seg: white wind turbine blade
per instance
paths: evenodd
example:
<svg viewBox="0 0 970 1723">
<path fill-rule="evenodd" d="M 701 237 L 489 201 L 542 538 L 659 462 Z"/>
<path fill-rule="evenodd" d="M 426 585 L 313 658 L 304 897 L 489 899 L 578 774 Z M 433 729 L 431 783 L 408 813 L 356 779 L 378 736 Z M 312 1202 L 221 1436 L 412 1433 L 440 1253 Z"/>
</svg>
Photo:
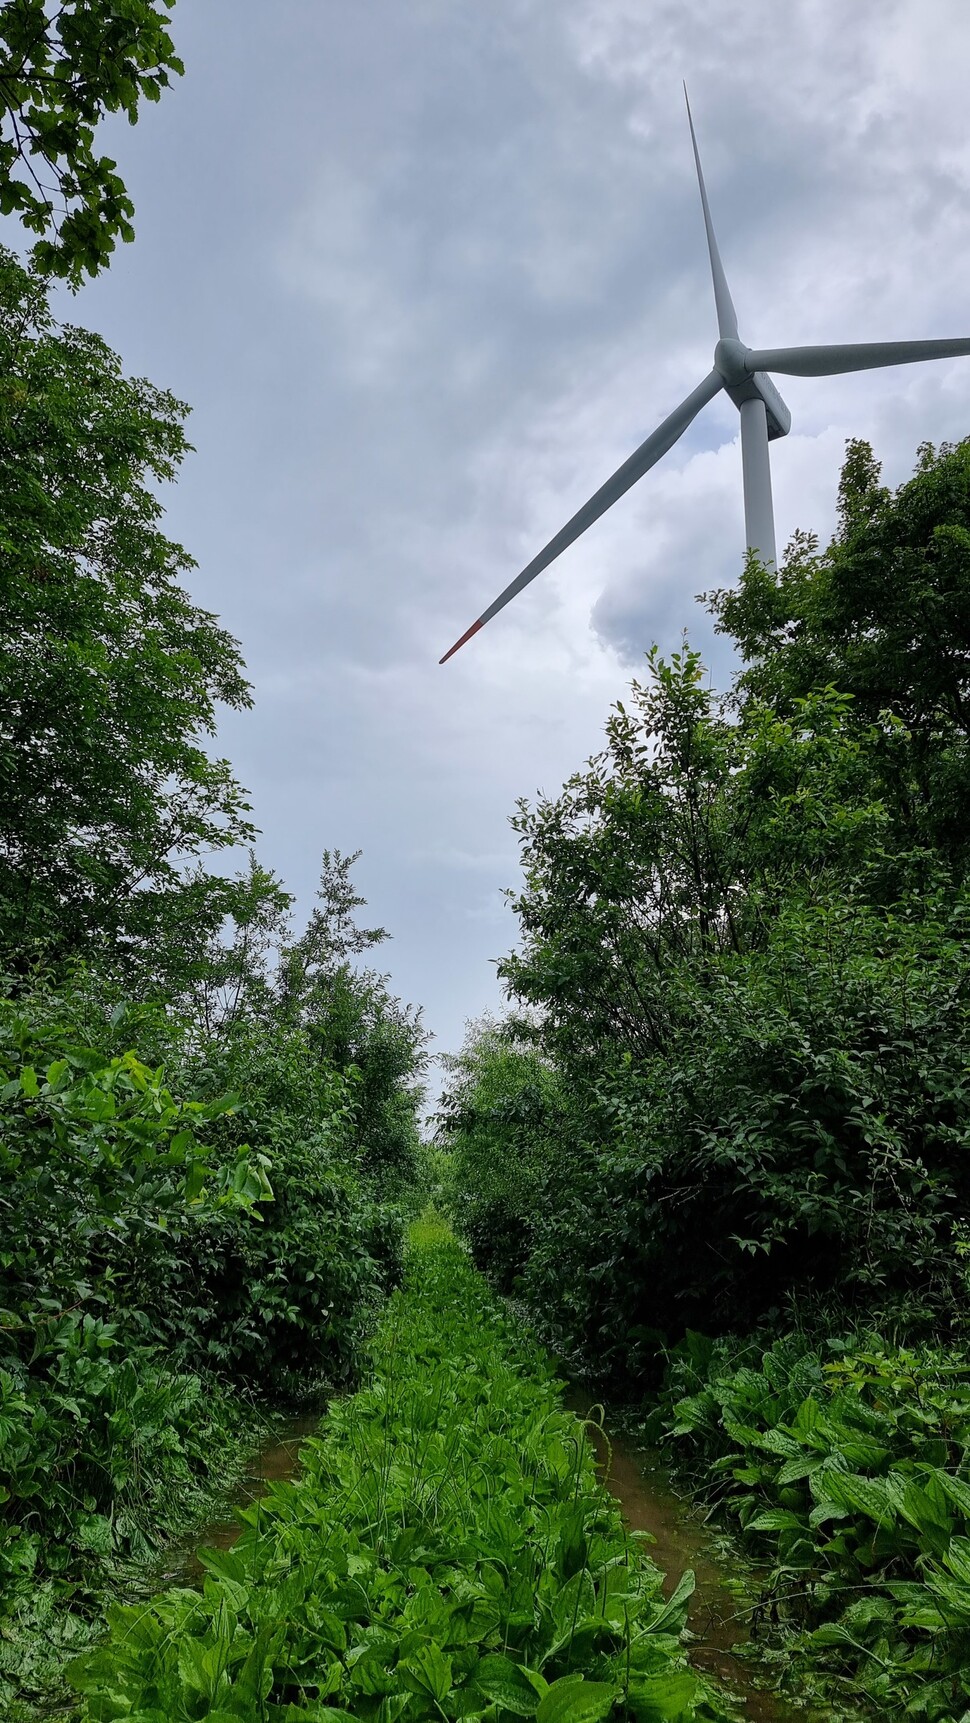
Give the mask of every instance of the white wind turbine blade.
<svg viewBox="0 0 970 1723">
<path fill-rule="evenodd" d="M 708 376 L 686 399 L 639 447 L 537 555 L 459 639 L 438 662 L 443 664 L 542 571 L 546 568 L 669 450 L 689 426 L 697 414 L 724 386 L 718 370 L 712 370 Z"/>
<path fill-rule="evenodd" d="M 762 350 L 749 350 L 744 357 L 746 368 L 752 372 L 770 372 L 809 377 L 832 375 L 936 359 L 970 355 L 970 337 L 897 342 L 819 345 Z"/>
<path fill-rule="evenodd" d="M 685 83 L 684 90 L 696 169 L 704 218 L 713 282 L 719 334 L 722 339 L 738 339 L 737 317 L 718 250 L 689 102 Z"/>
</svg>

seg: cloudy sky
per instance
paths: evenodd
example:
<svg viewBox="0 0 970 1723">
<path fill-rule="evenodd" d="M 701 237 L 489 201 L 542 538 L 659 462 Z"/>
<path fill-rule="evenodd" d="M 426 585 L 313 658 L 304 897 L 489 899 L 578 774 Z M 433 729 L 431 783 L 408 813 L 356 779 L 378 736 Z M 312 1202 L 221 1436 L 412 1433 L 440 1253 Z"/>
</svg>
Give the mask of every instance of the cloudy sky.
<svg viewBox="0 0 970 1723">
<path fill-rule="evenodd" d="M 686 627 L 723 685 L 731 664 L 693 595 L 737 577 L 743 537 L 737 412 L 721 396 L 661 465 L 444 669 L 436 660 L 526 561 L 709 369 L 716 328 L 681 85 L 688 80 L 716 226 L 744 337 L 752 346 L 970 333 L 970 8 L 961 0 L 392 0 L 178 0 L 173 27 L 188 74 L 131 132 L 124 124 L 107 135 L 136 201 L 138 240 L 66 310 L 70 319 L 101 330 L 132 369 L 191 401 L 194 454 L 168 501 L 168 530 L 199 559 L 193 594 L 240 638 L 257 695 L 254 712 L 226 717 L 219 741 L 252 794 L 265 859 L 308 909 L 324 845 L 365 851 L 356 873 L 373 915 L 395 935 L 383 952 L 397 992 L 423 1006 L 440 1050 L 459 1045 L 464 1019 L 499 1001 L 492 963 L 515 939 L 502 891 L 517 881 L 516 845 L 506 822 L 518 796 L 553 790 L 597 747 L 606 713 L 654 640 L 673 647 Z M 870 437 L 892 483 L 907 476 L 917 444 L 970 433 L 970 361 L 784 385 L 795 424 L 772 454 L 779 542 L 798 525 L 828 534 L 845 437 Z"/>
</svg>

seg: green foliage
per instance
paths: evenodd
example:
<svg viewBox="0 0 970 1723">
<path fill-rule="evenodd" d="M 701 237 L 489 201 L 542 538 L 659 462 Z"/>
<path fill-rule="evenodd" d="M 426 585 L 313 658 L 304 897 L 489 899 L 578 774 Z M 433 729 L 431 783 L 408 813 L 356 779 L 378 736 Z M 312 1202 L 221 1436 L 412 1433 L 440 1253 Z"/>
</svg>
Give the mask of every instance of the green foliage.
<svg viewBox="0 0 970 1723">
<path fill-rule="evenodd" d="M 58 1323 L 63 1315 L 85 1307 L 98 1312 L 109 1305 L 120 1313 L 146 1309 L 192 1229 L 209 1218 L 216 1224 L 235 1210 L 251 1218 L 254 1204 L 273 1199 L 262 1158 L 242 1143 L 232 1160 L 219 1165 L 204 1148 L 199 1134 L 211 1120 L 234 1107 L 232 1096 L 209 1102 L 176 1100 L 164 1084 L 162 1070 L 151 1070 L 132 1053 L 113 1058 L 66 1041 L 56 1021 L 43 1024 L 5 1002 L 0 1008 L 0 1059 L 2 1063 L 0 1160 L 6 1194 L 0 1202 L 0 1284 L 3 1300 L 0 1315 L 12 1334 Z"/>
<path fill-rule="evenodd" d="M 644 1723 L 727 1716 L 707 1685 L 687 1669 L 679 1643 L 692 1575 L 664 1602 L 658 1574 L 621 1526 L 618 1510 L 595 1479 L 591 1455 L 575 1419 L 561 1411 L 558 1388 L 543 1357 L 526 1343 L 438 1225 L 425 1223 L 417 1232 L 406 1288 L 394 1298 L 376 1339 L 371 1385 L 332 1408 L 323 1439 L 307 1444 L 304 1473 L 245 1514 L 248 1528 L 230 1554 L 207 1553 L 203 1592 L 171 1591 L 147 1607 L 113 1609 L 110 1640 L 72 1670 L 92 1723 L 127 1717 L 189 1723 L 201 1718 L 336 1719 L 536 1718 L 537 1723 L 598 1723 L 609 1716 Z"/>
<path fill-rule="evenodd" d="M 746 664 L 729 699 L 712 694 L 696 652 L 649 656 L 651 674 L 609 718 L 605 749 L 555 795 L 517 810 L 525 882 L 514 900 L 522 939 L 500 968 L 511 995 L 531 1009 L 532 1041 L 554 1076 L 558 1099 L 541 1096 L 528 1126 L 530 1191 L 516 1182 L 515 1151 L 485 1102 L 449 1141 L 477 1139 L 474 1156 L 456 1158 L 457 1213 L 471 1217 L 501 1176 L 516 1193 L 507 1223 L 493 1235 L 491 1273 L 516 1283 L 559 1348 L 608 1375 L 637 1379 L 662 1340 L 699 1326 L 718 1333 L 747 1327 L 796 1300 L 840 1300 L 918 1330 L 961 1322 L 965 1280 L 955 1248 L 970 1204 L 965 1147 L 970 1127 L 970 992 L 965 954 L 970 884 L 966 784 L 970 672 L 970 443 L 921 452 L 915 477 L 891 495 L 865 445 L 851 444 L 842 483 L 840 532 L 826 553 L 797 537 L 778 576 L 750 560 L 738 590 L 712 596 L 719 627 L 737 636 Z"/>
<path fill-rule="evenodd" d="M 353 1149 L 364 1175 L 379 1184 L 384 1194 L 402 1200 L 417 1176 L 419 1146 L 416 1113 L 424 1094 L 419 1081 L 426 1064 L 427 1035 L 422 1026 L 420 1010 L 406 1006 L 389 993 L 386 976 L 355 968 L 352 959 L 388 938 L 384 929 L 361 929 L 354 914 L 367 903 L 354 889 L 349 875 L 361 852 L 346 856 L 325 849 L 317 901 L 303 936 L 281 952 L 278 982 L 279 1009 L 285 1021 L 301 1027 L 314 1058 L 353 1074 L 356 1083 L 352 1136 Z"/>
<path fill-rule="evenodd" d="M 720 629 L 736 639 L 747 666 L 739 685 L 744 697 L 760 696 L 782 711 L 811 689 L 833 684 L 852 696 L 862 722 L 875 721 L 886 708 L 897 713 L 911 730 L 966 733 L 970 666 L 970 439 L 958 444 L 920 447 L 915 475 L 893 493 L 879 484 L 880 470 L 869 445 L 857 440 L 849 444 L 840 489 L 839 531 L 822 554 L 809 536 L 797 534 L 777 575 L 749 564 L 737 589 L 712 594 L 711 603 Z"/>
<path fill-rule="evenodd" d="M 202 743 L 214 731 L 216 702 L 248 706 L 249 694 L 236 644 L 177 584 L 193 560 L 161 534 L 155 484 L 173 478 L 186 449 L 183 405 L 147 383 L 124 378 L 117 358 L 96 335 L 54 325 L 42 289 L 9 254 L 0 252 L 0 747 L 0 958 L 20 972 L 39 953 L 51 961 L 84 954 L 111 957 L 131 990 L 147 972 L 169 993 L 183 979 L 180 946 L 186 928 L 218 930 L 236 898 L 232 882 L 205 871 L 196 859 L 252 837 L 245 797 L 225 761 L 213 758 Z"/>
<path fill-rule="evenodd" d="M 896 831 L 869 764 L 883 729 L 860 729 L 845 698 L 829 689 L 798 700 L 787 719 L 755 701 L 733 722 L 704 687 L 698 655 L 686 651 L 667 664 L 652 656 L 653 685 L 636 685 L 608 724 L 608 749 L 556 797 L 519 811 L 526 882 L 516 901 L 522 929 L 521 948 L 501 966 L 510 989 L 538 1013 L 532 1034 L 553 1070 L 510 1136 L 504 1100 L 495 1114 L 482 1086 L 469 1107 L 462 1076 L 444 1110 L 458 1186 L 456 1213 L 472 1218 L 505 1180 L 509 1215 L 490 1235 L 491 1269 L 504 1283 L 514 1278 L 557 1347 L 604 1373 L 637 1378 L 664 1336 L 675 1338 L 691 1325 L 724 1332 L 753 1323 L 794 1296 L 839 1296 L 918 1321 L 958 1318 L 965 1285 L 952 1243 L 970 1202 L 964 1146 L 969 1125 L 970 992 L 965 956 L 968 899 L 938 858 L 895 848 Z M 522 1052 L 509 1049 L 506 1094 L 531 1081 Z"/>
<path fill-rule="evenodd" d="M 401 1276 L 404 1222 L 420 1157 L 416 1122 L 425 1037 L 419 1018 L 356 960 L 385 933 L 357 926 L 351 857 L 325 851 L 319 905 L 294 943 L 288 892 L 254 855 L 235 878 L 213 870 L 212 855 L 253 839 L 244 792 L 209 746 L 219 703 L 245 708 L 250 697 L 236 643 L 180 587 L 193 560 L 161 533 L 157 485 L 174 477 L 187 447 L 182 404 L 122 371 L 120 361 L 95 335 L 54 325 L 40 279 L 0 252 L 0 965 L 10 997 L 0 1001 L 0 1706 L 56 1684 L 58 1656 L 90 1630 L 107 1588 L 176 1529 L 239 1458 L 254 1424 L 253 1401 L 311 1402 L 354 1378 L 380 1305 Z M 51 162 L 83 177 L 61 188 L 81 201 L 37 254 L 72 280 L 97 267 L 128 209 L 121 184 L 85 156 L 100 108 L 133 110 L 175 64 L 154 6 L 70 4 L 55 13 L 15 0 L 0 10 L 0 49 L 16 40 L 28 70 L 1 78 L 0 101 L 24 105 Z M 0 139 L 0 209 L 13 161 Z"/>
<path fill-rule="evenodd" d="M 118 1056 L 75 1042 L 60 1019 L 57 999 L 0 1003 L 0 1620 L 4 1641 L 16 1645 L 16 1665 L 0 1661 L 0 1695 L 5 1692 L 4 1669 L 28 1682 L 51 1675 L 42 1637 L 63 1632 L 63 1611 L 68 1605 L 82 1622 L 106 1570 L 114 1562 L 141 1557 L 179 1525 L 252 1418 L 239 1407 L 230 1414 L 226 1391 L 212 1382 L 205 1388 L 189 1358 L 179 1299 L 181 1275 L 203 1233 L 255 1225 L 257 1208 L 272 1197 L 263 1157 L 241 1145 L 229 1159 L 215 1156 L 204 1138 L 232 1101 L 178 1101 L 155 1070 L 129 1052 Z M 46 1621 L 40 1644 L 30 1632 Z"/>
<path fill-rule="evenodd" d="M 141 100 L 157 101 L 171 77 L 184 71 L 168 32 L 169 19 L 154 0 L 125 0 L 125 4 L 105 4 L 105 0 L 67 0 L 53 9 L 45 0 L 6 0 L 0 12 L 0 214 L 17 214 L 28 230 L 41 236 L 33 248 L 33 260 L 43 271 L 64 277 L 76 288 L 85 273 L 93 276 L 106 264 L 118 238 L 131 241 L 133 205 L 113 160 L 95 153 L 95 128 L 105 113 L 122 113 L 134 125 Z"/>
<path fill-rule="evenodd" d="M 562 1110 L 554 1071 L 536 1050 L 516 1039 L 514 1026 L 498 1024 L 487 1018 L 471 1026 L 462 1054 L 444 1061 L 450 1081 L 437 1122 L 449 1155 L 445 1178 L 450 1206 L 477 1265 L 503 1290 L 509 1291 L 532 1253 L 549 1137 Z"/>
<path fill-rule="evenodd" d="M 241 1095 L 237 1110 L 219 1120 L 213 1130 L 223 1158 L 231 1162 L 243 1140 L 259 1149 L 272 1169 L 275 1202 L 264 1209 L 262 1225 L 207 1223 L 180 1280 L 180 1320 L 193 1334 L 198 1353 L 212 1365 L 278 1399 L 295 1403 L 319 1398 L 324 1383 L 344 1382 L 356 1373 L 360 1346 L 384 1297 L 400 1276 L 404 1223 L 400 1209 L 368 1174 L 357 1148 L 357 1095 L 361 1081 L 355 1067 L 343 1071 L 322 1059 L 302 1028 L 270 1018 L 268 1022 L 238 1025 L 231 1037 L 207 1048 L 198 1080 L 216 1091 L 231 1083 Z"/>
<path fill-rule="evenodd" d="M 160 1067 L 77 1039 L 78 1028 L 96 1026 L 101 1002 L 93 979 L 66 995 L 37 994 L 0 1006 L 0 1618 L 21 1679 L 42 1685 L 57 1676 L 54 1644 L 76 1637 L 118 1563 L 142 1560 L 181 1525 L 230 1465 L 253 1426 L 252 1396 L 304 1401 L 354 1374 L 377 1310 L 400 1271 L 404 1231 L 400 1212 L 374 1194 L 355 1163 L 352 1142 L 354 1080 L 315 1059 L 301 1031 L 278 1025 L 276 1036 L 218 1042 L 202 1067 L 153 1008 L 117 1009 L 99 1028 L 106 1048 L 137 1028 L 168 1043 L 172 1065 L 196 1069 L 196 1100 L 178 1100 Z M 243 1095 L 218 1083 L 230 1073 L 244 1083 Z"/>
<path fill-rule="evenodd" d="M 906 729 L 906 747 L 890 730 L 868 754 L 896 826 L 910 844 L 940 851 L 964 873 L 970 860 L 965 790 L 970 737 L 970 439 L 954 445 L 920 447 L 915 475 L 894 493 L 879 484 L 879 467 L 867 443 L 850 442 L 840 490 L 840 526 L 833 543 L 821 554 L 813 538 L 797 534 L 776 577 L 751 563 L 737 589 L 711 595 L 718 628 L 736 639 L 746 666 L 738 682 L 742 701 L 759 698 L 784 715 L 808 692 L 832 683 L 850 697 L 859 727 L 882 724 L 887 711 Z"/>
<path fill-rule="evenodd" d="M 762 1571 L 770 1563 L 757 1612 L 784 1630 L 787 1647 L 827 1669 L 846 1698 L 863 1691 L 881 1716 L 899 1711 L 941 1723 L 965 1712 L 970 1697 L 970 1362 L 960 1352 L 890 1347 L 873 1336 L 815 1347 L 796 1335 L 764 1343 L 715 1345 L 692 1333 L 674 1356 L 655 1428 L 670 1442 L 676 1459 L 701 1493 L 717 1501 Z"/>
<path fill-rule="evenodd" d="M 866 445 L 849 445 L 838 534 L 826 551 L 797 536 L 778 575 L 750 559 L 738 590 L 712 595 L 719 627 L 737 638 L 745 663 L 728 700 L 708 691 L 697 654 L 650 655 L 650 679 L 610 716 L 606 749 L 556 795 L 518 809 L 525 881 L 516 899 L 522 940 L 502 968 L 511 995 L 530 1008 L 531 1046 L 510 1050 L 524 1084 L 530 1058 L 550 1070 L 550 1090 L 528 1121 L 528 1180 L 517 1175 L 517 1145 L 487 1103 L 488 1052 L 475 1050 L 444 1111 L 457 1188 L 454 1213 L 467 1222 L 502 1188 L 511 1219 L 494 1233 L 491 1273 L 524 1299 L 539 1327 L 576 1366 L 642 1398 L 671 1343 L 681 1341 L 653 1428 L 661 1426 L 698 1492 L 723 1511 L 758 1565 L 771 1565 L 758 1616 L 782 1640 L 779 1656 L 826 1667 L 844 1704 L 865 1693 L 877 1714 L 949 1719 L 970 1713 L 970 1406 L 966 1338 L 970 1021 L 970 823 L 966 793 L 970 683 L 970 443 L 921 452 L 914 479 L 890 494 Z M 863 1338 L 825 1343 L 834 1328 Z M 771 1341 L 798 1322 L 800 1336 Z"/>
<path fill-rule="evenodd" d="M 0 1369 L 0 1488 L 5 1492 L 0 1510 L 0 1712 L 11 1719 L 32 1718 L 62 1694 L 64 1661 L 97 1633 L 99 1609 L 106 1588 L 126 1583 L 165 1545 L 211 1508 L 214 1491 L 221 1491 L 238 1466 L 241 1447 L 254 1442 L 260 1425 L 252 1406 L 212 1380 L 172 1368 L 154 1349 L 125 1343 L 106 1325 L 81 1317 L 62 1325 L 55 1348 L 27 1370 Z"/>
</svg>

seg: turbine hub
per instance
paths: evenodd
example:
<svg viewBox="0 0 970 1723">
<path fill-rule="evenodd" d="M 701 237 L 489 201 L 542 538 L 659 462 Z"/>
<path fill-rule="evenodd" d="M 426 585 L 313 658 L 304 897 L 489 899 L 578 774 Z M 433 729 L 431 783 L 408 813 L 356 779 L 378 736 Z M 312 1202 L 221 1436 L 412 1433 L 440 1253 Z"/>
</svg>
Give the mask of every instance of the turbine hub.
<svg viewBox="0 0 970 1723">
<path fill-rule="evenodd" d="M 729 390 L 736 387 L 741 387 L 750 382 L 752 375 L 747 366 L 746 360 L 749 350 L 738 338 L 722 338 L 717 343 L 714 355 L 714 364 L 724 381 L 725 387 Z"/>
<path fill-rule="evenodd" d="M 723 380 L 726 392 L 739 409 L 745 400 L 762 399 L 766 409 L 769 439 L 774 440 L 787 434 L 791 426 L 791 414 L 770 377 L 766 373 L 753 371 L 747 362 L 751 351 L 737 338 L 722 338 L 716 344 L 713 365 Z"/>
</svg>

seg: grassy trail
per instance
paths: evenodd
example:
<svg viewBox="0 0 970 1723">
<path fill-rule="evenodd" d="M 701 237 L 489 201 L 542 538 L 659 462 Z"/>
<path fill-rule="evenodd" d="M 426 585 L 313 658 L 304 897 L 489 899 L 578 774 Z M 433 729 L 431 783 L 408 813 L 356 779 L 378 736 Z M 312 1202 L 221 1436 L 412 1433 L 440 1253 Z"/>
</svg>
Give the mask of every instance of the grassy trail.
<svg viewBox="0 0 970 1723">
<path fill-rule="evenodd" d="M 365 1720 L 369 1723 L 535 1718 L 537 1723 L 597 1723 L 609 1717 L 643 1723 L 726 1719 L 733 1714 L 712 1687 L 688 1668 L 679 1640 L 690 1581 L 665 1603 L 659 1573 L 622 1525 L 614 1502 L 599 1483 L 578 1421 L 564 1410 L 548 1361 L 521 1333 L 443 1227 L 425 1221 L 414 1228 L 406 1285 L 392 1299 L 373 1345 L 370 1383 L 332 1409 L 323 1436 L 306 1443 L 300 1480 L 276 1488 L 246 1515 L 248 1528 L 232 1551 L 207 1554 L 204 1590 L 170 1590 L 150 1603 L 113 1609 L 109 1639 L 71 1669 L 91 1723 L 202 1723 Z"/>
</svg>

